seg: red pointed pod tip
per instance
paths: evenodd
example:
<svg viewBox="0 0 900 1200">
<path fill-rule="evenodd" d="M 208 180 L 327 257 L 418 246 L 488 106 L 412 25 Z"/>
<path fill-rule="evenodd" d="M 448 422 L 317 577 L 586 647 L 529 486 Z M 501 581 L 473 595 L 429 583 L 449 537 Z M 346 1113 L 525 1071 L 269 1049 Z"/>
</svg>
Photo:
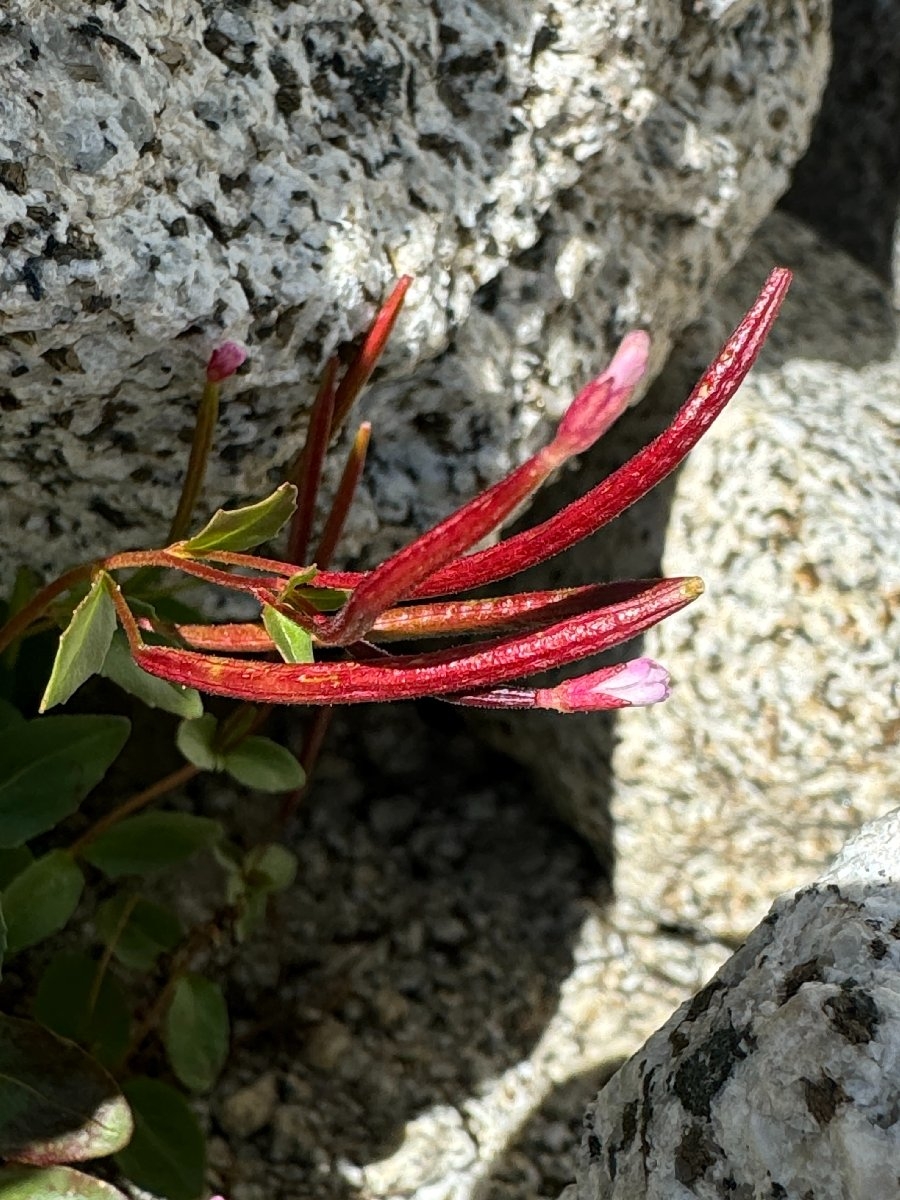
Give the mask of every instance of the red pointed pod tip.
<svg viewBox="0 0 900 1200">
<path fill-rule="evenodd" d="M 226 341 L 212 352 L 208 361 L 206 371 L 206 378 L 208 382 L 213 383 L 220 382 L 229 377 L 241 366 L 248 356 L 247 350 L 236 342 Z"/>
<path fill-rule="evenodd" d="M 641 329 L 629 333 L 624 337 L 608 367 L 576 396 L 560 423 L 554 444 L 570 455 L 581 453 L 589 447 L 609 428 L 625 409 L 633 389 L 645 373 L 650 349 L 650 337 Z"/>
</svg>

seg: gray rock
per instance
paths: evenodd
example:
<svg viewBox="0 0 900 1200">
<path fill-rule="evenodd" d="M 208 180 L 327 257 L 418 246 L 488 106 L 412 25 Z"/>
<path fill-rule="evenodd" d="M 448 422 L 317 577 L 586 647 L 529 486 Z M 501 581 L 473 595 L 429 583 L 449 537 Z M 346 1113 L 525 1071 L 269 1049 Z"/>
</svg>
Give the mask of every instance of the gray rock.
<svg viewBox="0 0 900 1200">
<path fill-rule="evenodd" d="M 827 64 L 827 0 L 698 4 L 571 0 L 530 5 L 452 0 L 435 5 L 346 0 L 287 5 L 277 0 L 218 6 L 183 0 L 110 12 L 85 0 L 8 0 L 0 30 L 0 370 L 3 374 L 3 559 L 42 566 L 163 536 L 180 478 L 202 364 L 211 347 L 226 334 L 250 343 L 251 365 L 230 387 L 217 442 L 223 457 L 210 474 L 209 504 L 256 496 L 281 478 L 296 449 L 301 410 L 326 356 L 362 329 L 397 272 L 419 277 L 380 386 L 367 403 L 379 437 L 348 547 L 377 554 L 527 454 L 547 433 L 546 424 L 627 325 L 648 324 L 658 333 L 660 356 L 773 204 L 805 142 Z M 429 370 L 427 364 L 455 341 L 458 353 Z"/>
<path fill-rule="evenodd" d="M 503 743 L 534 766 L 552 797 L 607 861 L 616 852 L 616 893 L 648 921 L 733 943 L 741 940 L 762 916 L 772 897 L 812 876 L 857 826 L 885 811 L 900 787 L 900 763 L 896 754 L 898 623 L 892 616 L 897 602 L 896 533 L 900 517 L 890 437 L 900 421 L 900 360 L 889 293 L 873 276 L 817 239 L 791 218 L 778 216 L 768 223 L 646 402 L 631 414 L 618 443 L 595 456 L 587 468 L 599 478 L 664 424 L 772 265 L 785 262 L 796 270 L 795 283 L 772 338 L 750 379 L 671 484 L 558 565 L 548 578 L 553 584 L 658 573 L 702 575 L 707 595 L 645 636 L 640 651 L 667 664 L 676 682 L 671 700 L 648 710 L 619 713 L 612 721 L 527 712 L 507 721 Z"/>
<path fill-rule="evenodd" d="M 811 1196 L 856 1200 L 897 1195 L 900 1173 L 900 810 L 894 810 L 854 838 L 818 882 L 780 899 L 744 945 L 705 988 L 683 1006 L 607 1084 L 587 1113 L 578 1169 L 578 1200 L 717 1200 L 726 1195 L 748 1200 L 797 1200 Z"/>
</svg>

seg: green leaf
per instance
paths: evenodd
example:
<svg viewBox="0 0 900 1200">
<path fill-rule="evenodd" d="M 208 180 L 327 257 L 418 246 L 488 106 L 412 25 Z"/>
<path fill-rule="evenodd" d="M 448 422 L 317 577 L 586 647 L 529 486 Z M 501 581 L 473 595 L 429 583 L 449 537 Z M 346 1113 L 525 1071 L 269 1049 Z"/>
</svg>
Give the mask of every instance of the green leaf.
<svg viewBox="0 0 900 1200">
<path fill-rule="evenodd" d="M 133 874 L 147 874 L 177 865 L 199 850 L 211 845 L 223 835 L 222 826 L 214 820 L 177 812 L 151 812 L 123 820 L 97 837 L 84 851 L 84 858 L 112 878 Z"/>
<path fill-rule="evenodd" d="M 115 1153 L 127 1144 L 133 1128 L 130 1110 L 112 1077 L 82 1050 L 35 1023 L 0 1015 L 0 1156 L 40 1166 L 69 1161 L 78 1162 Z"/>
<path fill-rule="evenodd" d="M 264 627 L 275 644 L 284 661 L 291 663 L 308 663 L 314 661 L 311 634 L 269 604 L 263 604 L 262 614 Z"/>
<path fill-rule="evenodd" d="M 140 1187 L 169 1200 L 198 1200 L 203 1192 L 205 1177 L 205 1148 L 203 1135 L 195 1117 L 182 1094 L 169 1085 L 157 1080 L 140 1077 L 127 1082 L 122 1089 L 132 1108 L 135 1121 L 135 1132 L 128 1146 L 116 1155 L 116 1162 L 127 1177 Z"/>
<path fill-rule="evenodd" d="M 286 890 L 295 880 L 297 869 L 297 857 L 279 843 L 256 846 L 248 852 L 244 861 L 244 870 L 249 886 L 257 890 L 274 891 Z"/>
<path fill-rule="evenodd" d="M 283 484 L 265 500 L 236 510 L 218 510 L 203 529 L 180 546 L 178 552 L 197 557 L 216 551 L 246 551 L 273 538 L 291 518 L 296 507 L 297 489 L 293 484 Z"/>
<path fill-rule="evenodd" d="M 205 714 L 195 719 L 184 720 L 179 724 L 176 736 L 176 744 L 178 749 L 189 762 L 201 770 L 216 770 L 221 768 L 221 758 L 214 749 L 218 726 L 216 718 L 210 714 Z"/>
<path fill-rule="evenodd" d="M 6 888 L 18 874 L 19 874 L 34 860 L 34 856 L 26 846 L 0 849 L 0 891 Z"/>
<path fill-rule="evenodd" d="M 4 732 L 21 726 L 25 723 L 25 719 L 16 707 L 8 701 L 0 698 L 0 735 Z"/>
<path fill-rule="evenodd" d="M 116 631 L 102 667 L 101 674 L 152 708 L 159 708 L 184 718 L 199 718 L 204 711 L 199 693 L 193 688 L 172 684 L 149 674 L 137 666 L 129 650 L 127 639 L 122 631 Z"/>
<path fill-rule="evenodd" d="M 223 768 L 241 784 L 264 792 L 277 792 L 294 790 L 303 786 L 306 777 L 302 767 L 290 751 L 268 738 L 255 736 L 246 738 L 239 746 L 222 756 Z"/>
<path fill-rule="evenodd" d="M 127 1200 L 123 1193 L 109 1183 L 96 1179 L 70 1167 L 58 1166 L 46 1168 L 8 1167 L 0 1169 L 0 1197 L 4 1200 Z"/>
<path fill-rule="evenodd" d="M 169 909 L 135 895 L 122 892 L 100 906 L 95 919 L 97 931 L 107 945 L 112 945 L 115 956 L 123 965 L 138 970 L 147 971 L 153 966 L 160 955 L 174 949 L 184 936 L 183 926 L 176 914 Z"/>
<path fill-rule="evenodd" d="M 62 850 L 54 850 L 37 859 L 17 875 L 2 894 L 2 905 L 7 927 L 8 953 L 15 953 L 44 939 L 65 926 L 77 907 L 84 885 L 82 872 L 69 853 Z"/>
<path fill-rule="evenodd" d="M 110 589 L 113 585 L 108 575 L 101 571 L 96 577 L 88 594 L 74 610 L 71 620 L 61 637 L 49 680 L 40 705 L 41 712 L 64 702 L 89 678 L 101 670 L 116 628 L 116 612 Z"/>
<path fill-rule="evenodd" d="M 191 973 L 183 976 L 177 982 L 172 1001 L 167 1011 L 164 1028 L 164 1041 L 171 1066 L 178 1079 L 191 1090 L 200 1092 L 210 1090 L 226 1061 L 229 1042 L 229 1021 L 226 1003 L 220 986 L 198 974 Z"/>
<path fill-rule="evenodd" d="M 99 963 L 81 952 L 65 952 L 56 956 L 45 969 L 37 988 L 34 1005 L 34 1016 L 53 1032 L 76 1041 L 105 1066 L 112 1067 L 120 1062 L 129 1044 L 131 1015 L 123 990 L 107 970 L 98 978 Z"/>
<path fill-rule="evenodd" d="M 8 941 L 8 933 L 4 915 L 2 909 L 2 903 L 0 903 L 0 969 L 6 956 Z M 2 970 L 0 970 L 0 976 L 2 976 Z"/>
<path fill-rule="evenodd" d="M 75 811 L 80 803 L 102 778 L 123 747 L 130 731 L 130 723 L 123 717 L 89 716 L 58 716 L 39 718 L 0 734 L 0 847 L 14 847 L 47 830 Z"/>
</svg>

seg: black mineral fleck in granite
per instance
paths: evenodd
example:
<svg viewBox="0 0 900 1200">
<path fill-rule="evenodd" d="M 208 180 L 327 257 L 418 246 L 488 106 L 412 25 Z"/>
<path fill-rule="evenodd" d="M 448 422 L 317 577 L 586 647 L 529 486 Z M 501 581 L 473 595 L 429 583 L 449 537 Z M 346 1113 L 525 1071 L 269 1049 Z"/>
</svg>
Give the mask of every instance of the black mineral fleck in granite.
<svg viewBox="0 0 900 1200">
<path fill-rule="evenodd" d="M 675 1093 L 685 1109 L 695 1115 L 709 1118 L 711 1102 L 730 1076 L 736 1064 L 747 1056 L 741 1046 L 744 1034 L 729 1026 L 713 1032 L 699 1047 L 695 1052 L 685 1058 L 676 1071 L 673 1085 Z"/>
<path fill-rule="evenodd" d="M 874 999 L 851 979 L 844 982 L 841 986 L 841 993 L 825 1002 L 823 1007 L 836 1030 L 851 1044 L 864 1044 L 872 1040 L 876 1028 L 879 1022 L 879 1012 Z"/>
</svg>

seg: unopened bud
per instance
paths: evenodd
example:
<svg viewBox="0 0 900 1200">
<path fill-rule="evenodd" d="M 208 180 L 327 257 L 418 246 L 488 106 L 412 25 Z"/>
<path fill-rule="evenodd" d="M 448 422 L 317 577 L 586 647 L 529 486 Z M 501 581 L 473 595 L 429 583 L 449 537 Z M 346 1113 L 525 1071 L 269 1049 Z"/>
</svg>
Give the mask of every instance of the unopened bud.
<svg viewBox="0 0 900 1200">
<path fill-rule="evenodd" d="M 220 382 L 229 377 L 241 366 L 248 356 L 246 350 L 236 342 L 227 341 L 215 349 L 211 354 L 207 364 L 206 375 L 207 381 L 213 383 Z"/>
</svg>

